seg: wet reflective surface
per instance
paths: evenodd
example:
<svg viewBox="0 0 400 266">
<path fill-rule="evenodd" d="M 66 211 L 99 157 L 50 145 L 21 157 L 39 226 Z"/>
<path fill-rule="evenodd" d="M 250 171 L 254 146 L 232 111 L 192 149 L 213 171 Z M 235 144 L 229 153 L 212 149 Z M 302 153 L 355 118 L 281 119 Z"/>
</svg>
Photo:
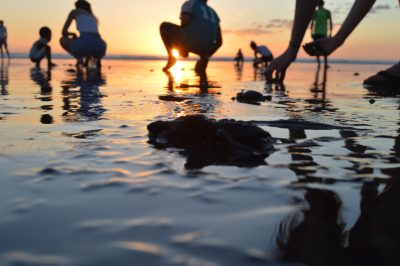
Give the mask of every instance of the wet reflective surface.
<svg viewBox="0 0 400 266">
<path fill-rule="evenodd" d="M 318 69 L 314 64 L 294 64 L 284 86 L 264 86 L 263 76 L 248 63 L 239 69 L 230 62 L 211 62 L 207 77 L 193 75 L 193 62 L 181 62 L 168 76 L 160 70 L 164 62 L 152 61 L 106 61 L 101 73 L 74 70 L 67 61 L 56 62 L 59 66 L 50 72 L 36 69 L 26 60 L 2 61 L 0 68 L 0 235 L 0 265 L 317 265 L 400 265 L 400 209 L 399 205 L 400 135 L 399 98 L 396 90 L 364 89 L 361 81 L 387 66 L 375 65 L 333 65 L 328 69 Z M 209 166 L 195 171 L 184 168 L 186 158 L 176 149 L 157 150 L 148 143 L 146 126 L 153 121 L 171 119 L 190 114 L 203 114 L 215 119 L 230 118 L 254 122 L 272 134 L 277 150 L 265 160 L 266 164 L 251 168 L 224 166 Z M 231 99 L 242 90 L 256 90 L 273 98 L 257 106 L 239 103 Z"/>
</svg>

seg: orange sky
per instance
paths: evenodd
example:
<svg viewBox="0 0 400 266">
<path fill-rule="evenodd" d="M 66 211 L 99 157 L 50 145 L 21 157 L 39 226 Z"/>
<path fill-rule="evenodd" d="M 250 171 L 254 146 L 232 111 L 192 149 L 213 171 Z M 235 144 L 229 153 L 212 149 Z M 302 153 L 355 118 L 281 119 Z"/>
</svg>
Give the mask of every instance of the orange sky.
<svg viewBox="0 0 400 266">
<path fill-rule="evenodd" d="M 133 0 L 92 0 L 93 9 L 100 21 L 100 28 L 103 38 L 108 42 L 108 54 L 141 55 L 164 55 L 165 51 L 158 33 L 158 26 L 163 21 L 169 21 L 178 23 L 179 12 L 182 0 L 155 0 L 151 1 Z M 252 0 L 250 5 L 248 0 L 209 0 L 209 4 L 215 8 L 221 18 L 224 35 L 224 44 L 217 56 L 234 56 L 238 48 L 242 48 L 246 56 L 252 55 L 248 45 L 251 39 L 261 44 L 267 44 L 275 55 L 282 52 L 286 47 L 290 32 L 290 25 L 294 9 L 294 0 Z M 51 44 L 54 52 L 62 52 L 58 42 L 63 24 L 69 12 L 73 7 L 74 0 L 2 0 L 2 6 L 0 10 L 0 18 L 4 20 L 9 32 L 9 44 L 11 52 L 27 53 L 30 47 L 37 37 L 37 32 L 40 27 L 46 25 L 53 29 L 53 40 Z M 372 59 L 385 59 L 394 60 L 400 58 L 399 45 L 400 27 L 398 27 L 400 20 L 400 11 L 395 0 L 380 0 L 375 6 L 373 14 L 369 15 L 344 46 L 333 56 L 339 58 Z M 326 6 L 332 11 L 335 23 L 339 24 L 343 21 L 345 13 L 353 1 L 349 0 L 326 0 Z M 310 40 L 308 31 L 306 40 Z M 302 52 L 299 57 L 306 57 Z"/>
</svg>

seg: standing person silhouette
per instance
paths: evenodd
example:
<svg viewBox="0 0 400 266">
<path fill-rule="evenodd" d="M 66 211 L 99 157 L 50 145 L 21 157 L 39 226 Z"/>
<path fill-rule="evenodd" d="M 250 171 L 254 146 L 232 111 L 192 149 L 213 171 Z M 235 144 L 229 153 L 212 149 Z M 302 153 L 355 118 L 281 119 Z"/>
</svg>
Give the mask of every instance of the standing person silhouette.
<svg viewBox="0 0 400 266">
<path fill-rule="evenodd" d="M 10 56 L 8 48 L 7 39 L 8 35 L 6 27 L 4 25 L 4 21 L 0 20 L 0 45 L 1 57 L 4 58 L 3 50 L 3 46 L 8 56 L 9 59 L 10 57 Z"/>
<path fill-rule="evenodd" d="M 324 8 L 324 3 L 325 4 L 323 0 L 322 0 L 318 2 L 318 7 L 314 14 L 313 18 L 311 22 L 311 27 L 312 37 L 314 41 L 332 36 L 333 23 L 332 22 L 331 12 L 328 10 Z M 325 66 L 328 66 L 327 61 L 327 55 L 323 55 L 324 59 L 324 62 Z M 318 65 L 320 65 L 320 56 L 318 53 L 317 56 Z M 328 30 L 328 21 L 329 23 L 329 33 Z"/>
<path fill-rule="evenodd" d="M 60 39 L 60 43 L 63 48 L 77 59 L 77 66 L 84 65 L 84 59 L 94 59 L 98 68 L 101 68 L 101 59 L 105 56 L 107 45 L 101 38 L 98 27 L 98 20 L 94 15 L 90 3 L 84 0 L 78 0 L 75 4 L 76 9 L 71 11 L 64 25 L 62 32 L 62 38 Z M 68 32 L 69 28 L 74 20 L 75 20 L 80 36 L 78 37 L 76 33 Z"/>
<path fill-rule="evenodd" d="M 243 53 L 241 49 L 239 49 L 234 59 L 235 62 L 236 60 L 236 65 L 239 66 L 243 64 L 244 62 L 244 57 Z"/>
<path fill-rule="evenodd" d="M 168 62 L 162 71 L 168 71 L 177 61 L 173 54 L 173 49 L 177 49 L 182 57 L 187 57 L 190 52 L 199 55 L 201 59 L 196 63 L 195 72 L 200 73 L 205 72 L 207 66 L 210 58 L 222 45 L 222 35 L 220 25 L 220 20 L 217 14 L 212 8 L 207 5 L 207 0 L 189 0 L 184 3 L 181 9 L 181 16 L 180 14 L 181 26 L 166 22 L 163 22 L 160 27 L 160 34 L 168 53 Z"/>
<path fill-rule="evenodd" d="M 308 25 L 312 18 L 316 7 L 319 1 L 317 0 L 296 0 L 296 8 L 294 22 L 290 41 L 288 47 L 284 53 L 271 62 L 267 70 L 267 78 L 270 82 L 274 80 L 273 76 L 275 73 L 275 80 L 282 82 L 285 78 L 286 70 L 296 58 Z M 322 39 L 310 44 L 307 50 L 314 50 L 314 52 L 311 51 L 307 52 L 311 55 L 318 53 L 329 55 L 343 45 L 346 40 L 367 14 L 370 11 L 376 0 L 356 0 L 350 12 L 338 32 L 333 37 Z M 377 74 L 364 81 L 364 84 L 390 86 L 395 85 L 400 86 L 400 63 L 398 63 L 388 69 Z"/>
</svg>

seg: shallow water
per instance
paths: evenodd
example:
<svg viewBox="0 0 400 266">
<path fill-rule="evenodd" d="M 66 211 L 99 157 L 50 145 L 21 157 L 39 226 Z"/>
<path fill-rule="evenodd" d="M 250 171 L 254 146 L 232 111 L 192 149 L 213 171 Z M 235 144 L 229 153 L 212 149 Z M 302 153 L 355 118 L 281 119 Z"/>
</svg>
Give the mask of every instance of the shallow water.
<svg viewBox="0 0 400 266">
<path fill-rule="evenodd" d="M 325 74 L 312 64 L 295 64 L 287 78 L 286 87 L 265 88 L 261 75 L 249 64 L 238 70 L 231 62 L 211 62 L 208 73 L 209 90 L 199 89 L 200 79 L 192 74 L 193 62 L 180 62 L 169 76 L 160 71 L 164 61 L 105 61 L 102 73 L 77 73 L 66 59 L 58 61 L 59 66 L 50 72 L 34 70 L 27 60 L 2 61 L 0 72 L 1 93 L 0 101 L 0 265 L 308 265 L 348 265 L 334 260 L 339 257 L 350 265 L 369 265 L 363 259 L 373 265 L 400 265 L 393 251 L 399 247 L 399 224 L 398 198 L 395 194 L 400 166 L 400 132 L 399 101 L 395 93 L 385 93 L 364 89 L 361 81 L 385 67 L 377 65 L 332 65 Z M 253 168 L 210 166 L 197 170 L 185 170 L 186 159 L 175 149 L 157 150 L 147 143 L 147 125 L 153 121 L 200 113 L 216 119 L 227 118 L 255 121 L 275 138 L 277 151 L 266 159 L 266 165 Z M 239 103 L 231 99 L 243 89 L 252 89 L 271 95 L 273 99 L 258 106 Z M 265 122 L 277 120 L 310 121 L 334 126 L 338 129 L 311 128 L 302 125 L 294 129 L 289 122 L 278 128 Z M 162 94 L 191 98 L 181 102 L 169 102 L 158 100 Z"/>
</svg>

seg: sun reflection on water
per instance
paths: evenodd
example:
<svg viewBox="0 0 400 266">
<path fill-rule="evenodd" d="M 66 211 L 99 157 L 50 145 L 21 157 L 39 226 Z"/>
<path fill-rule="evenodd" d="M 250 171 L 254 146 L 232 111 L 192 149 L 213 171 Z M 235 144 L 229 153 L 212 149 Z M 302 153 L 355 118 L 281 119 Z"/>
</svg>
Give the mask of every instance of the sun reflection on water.
<svg viewBox="0 0 400 266">
<path fill-rule="evenodd" d="M 171 68 L 171 74 L 173 75 L 175 84 L 179 84 L 182 83 L 183 77 L 183 65 L 182 61 L 178 60 L 175 65 Z"/>
</svg>

